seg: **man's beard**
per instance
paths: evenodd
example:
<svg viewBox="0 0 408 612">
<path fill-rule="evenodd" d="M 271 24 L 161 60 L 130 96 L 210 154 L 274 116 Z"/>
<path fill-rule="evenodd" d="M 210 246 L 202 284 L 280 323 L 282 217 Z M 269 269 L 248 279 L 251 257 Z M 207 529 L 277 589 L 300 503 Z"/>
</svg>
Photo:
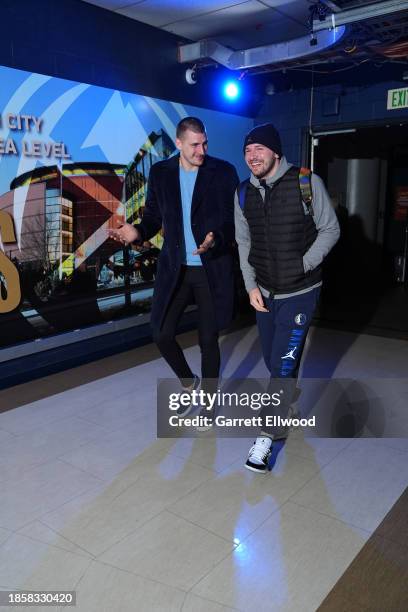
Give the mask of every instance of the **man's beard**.
<svg viewBox="0 0 408 612">
<path fill-rule="evenodd" d="M 265 168 L 267 169 L 262 170 L 260 174 L 255 174 L 255 175 L 259 180 L 263 179 L 266 175 L 268 175 L 279 162 L 279 158 L 278 157 L 274 157 L 270 164 Z"/>
</svg>

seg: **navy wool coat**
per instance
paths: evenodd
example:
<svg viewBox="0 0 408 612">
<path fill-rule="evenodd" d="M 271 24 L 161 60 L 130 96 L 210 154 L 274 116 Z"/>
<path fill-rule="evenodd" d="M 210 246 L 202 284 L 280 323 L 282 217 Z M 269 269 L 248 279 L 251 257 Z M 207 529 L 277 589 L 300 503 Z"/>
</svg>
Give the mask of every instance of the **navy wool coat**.
<svg viewBox="0 0 408 612">
<path fill-rule="evenodd" d="M 206 155 L 203 165 L 199 168 L 192 199 L 191 216 L 192 230 L 197 246 L 201 244 L 209 231 L 215 232 L 215 246 L 201 256 L 208 280 L 214 306 L 218 329 L 227 328 L 232 318 L 234 294 L 232 248 L 234 241 L 234 194 L 239 181 L 235 168 L 230 163 Z M 164 242 L 158 261 L 151 315 L 151 324 L 154 332 L 160 330 L 177 283 L 181 268 L 183 255 L 183 227 L 181 197 L 179 175 L 179 154 L 152 166 L 149 176 L 147 196 L 142 221 L 136 226 L 141 233 L 143 240 L 149 240 L 163 228 Z"/>
</svg>

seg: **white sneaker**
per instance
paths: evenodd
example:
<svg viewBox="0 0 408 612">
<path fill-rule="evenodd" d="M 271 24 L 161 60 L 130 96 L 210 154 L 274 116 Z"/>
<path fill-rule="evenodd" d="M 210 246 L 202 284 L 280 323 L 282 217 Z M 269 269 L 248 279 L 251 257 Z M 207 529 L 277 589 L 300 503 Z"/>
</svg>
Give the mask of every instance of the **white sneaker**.
<svg viewBox="0 0 408 612">
<path fill-rule="evenodd" d="M 181 406 L 176 410 L 176 416 L 183 417 L 189 414 L 194 406 L 193 407 L 193 402 L 192 391 L 198 391 L 200 387 L 201 383 L 201 379 L 196 375 L 194 375 L 192 387 L 182 387 L 184 393 L 189 393 L 191 396 L 191 400 L 189 404 Z"/>
<path fill-rule="evenodd" d="M 250 470 L 259 473 L 265 473 L 268 468 L 269 459 L 272 453 L 272 439 L 265 436 L 256 437 L 256 440 L 250 450 L 248 456 L 245 467 Z"/>
</svg>

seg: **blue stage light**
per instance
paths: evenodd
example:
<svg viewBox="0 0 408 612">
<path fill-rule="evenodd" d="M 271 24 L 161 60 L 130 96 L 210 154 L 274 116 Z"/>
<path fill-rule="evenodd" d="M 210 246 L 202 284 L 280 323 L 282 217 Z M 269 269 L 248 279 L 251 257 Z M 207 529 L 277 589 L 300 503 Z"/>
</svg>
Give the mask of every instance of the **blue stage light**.
<svg viewBox="0 0 408 612">
<path fill-rule="evenodd" d="M 231 100 L 235 100 L 239 97 L 240 93 L 240 89 L 238 84 L 236 82 L 232 81 L 228 81 L 224 86 L 224 95 L 227 99 Z"/>
</svg>

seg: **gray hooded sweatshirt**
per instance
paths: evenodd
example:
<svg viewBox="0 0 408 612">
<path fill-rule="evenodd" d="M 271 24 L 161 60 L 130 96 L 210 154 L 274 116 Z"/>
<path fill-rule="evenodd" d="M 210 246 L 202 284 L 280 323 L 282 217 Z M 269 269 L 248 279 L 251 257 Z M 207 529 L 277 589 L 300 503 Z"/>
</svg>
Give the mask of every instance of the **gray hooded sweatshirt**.
<svg viewBox="0 0 408 612">
<path fill-rule="evenodd" d="M 311 178 L 313 216 L 318 234 L 315 240 L 303 257 L 303 263 L 305 272 L 312 270 L 320 264 L 340 237 L 340 230 L 336 215 L 323 182 L 316 174 L 312 173 Z M 248 262 L 251 243 L 248 223 L 239 204 L 238 194 L 235 193 L 235 234 L 239 249 L 240 265 L 246 289 L 248 293 L 253 289 L 258 287 L 255 270 Z M 271 185 L 285 174 L 291 166 L 283 155 L 275 176 L 266 179 L 266 185 Z M 321 285 L 321 282 L 308 288 L 288 294 L 275 295 L 274 299 L 281 299 L 308 292 Z M 252 173 L 250 179 L 251 184 L 258 188 L 263 199 L 265 195 L 265 191 L 256 177 Z M 270 297 L 270 292 L 259 285 L 260 292 L 266 297 Z M 305 214 L 308 213 L 304 204 Z"/>
</svg>

